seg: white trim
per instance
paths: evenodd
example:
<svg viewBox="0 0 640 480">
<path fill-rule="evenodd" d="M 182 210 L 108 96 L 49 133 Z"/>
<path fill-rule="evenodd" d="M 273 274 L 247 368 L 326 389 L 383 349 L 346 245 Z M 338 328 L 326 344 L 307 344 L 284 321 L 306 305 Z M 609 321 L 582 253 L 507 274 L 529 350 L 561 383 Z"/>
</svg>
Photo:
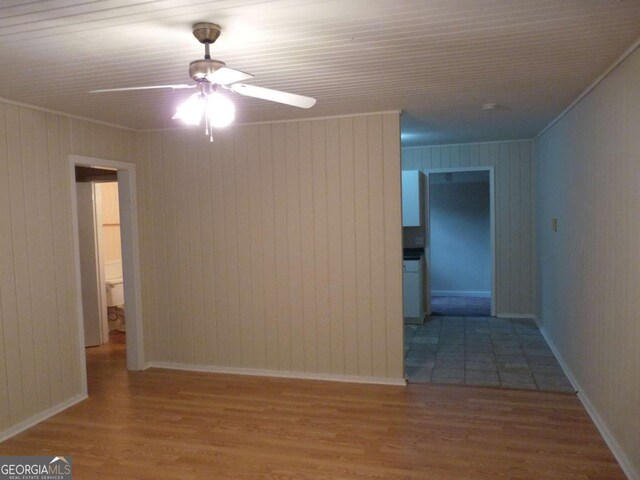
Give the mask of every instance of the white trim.
<svg viewBox="0 0 640 480">
<path fill-rule="evenodd" d="M 432 296 L 458 297 L 480 297 L 487 298 L 491 296 L 491 291 L 460 291 L 438 290 L 432 290 L 431 293 Z"/>
<path fill-rule="evenodd" d="M 568 366 L 559 350 L 551 339 L 545 328 L 538 323 L 539 328 L 549 346 L 554 354 L 565 374 L 576 391 L 578 398 L 594 423 L 625 474 L 631 480 L 635 480 L 640 479 L 640 472 L 635 467 L 615 438 L 602 418 L 584 390 Z"/>
<path fill-rule="evenodd" d="M 326 381 L 367 384 L 406 386 L 406 381 L 402 378 L 373 377 L 303 372 L 283 371 L 237 367 L 214 366 L 178 363 L 172 362 L 153 361 L 146 364 L 148 368 L 158 368 L 187 371 L 239 375 L 284 378 L 307 380 Z"/>
<path fill-rule="evenodd" d="M 127 369 L 132 370 L 140 370 L 144 368 L 143 319 L 141 291 L 140 256 L 136 194 L 135 165 L 131 163 L 76 155 L 69 155 L 70 194 L 72 207 L 72 214 L 75 280 L 77 292 L 81 292 L 81 284 L 78 233 L 77 206 L 75 183 L 75 166 L 80 165 L 116 169 L 118 173 L 118 189 L 120 205 L 122 250 L 125 303 L 127 307 L 127 340 L 126 344 L 127 358 Z M 79 356 L 81 380 L 81 392 L 86 395 L 87 391 L 86 357 L 84 353 L 84 331 L 81 296 L 77 294 L 76 303 L 76 312 L 78 328 Z"/>
<path fill-rule="evenodd" d="M 432 147 L 441 147 L 462 146 L 492 144 L 520 142 L 530 142 L 534 139 L 530 138 L 521 138 L 517 139 L 512 139 L 494 140 L 471 142 L 461 142 L 455 143 L 439 144 L 435 143 L 431 144 L 411 146 L 402 147 L 402 150 L 409 149 L 422 149 Z"/>
<path fill-rule="evenodd" d="M 346 114 L 311 117 L 277 120 L 270 120 L 238 123 L 234 123 L 228 127 L 230 128 L 236 126 L 243 126 L 269 124 L 287 123 L 309 121 L 325 120 L 357 117 L 387 114 L 402 114 L 402 110 L 388 110 L 386 111 L 380 111 Z M 146 129 L 137 130 L 137 132 L 145 133 L 156 132 L 169 131 L 192 130 L 198 128 L 198 126 L 177 126 L 175 127 L 170 127 Z"/>
<path fill-rule="evenodd" d="M 26 430 L 47 419 L 88 398 L 86 394 L 79 394 L 54 406 L 47 409 L 1 432 L 0 433 L 0 443 Z"/>
<path fill-rule="evenodd" d="M 77 115 L 71 114 L 56 110 L 49 109 L 31 104 L 12 100 L 0 97 L 0 103 L 3 103 L 19 107 L 28 108 L 34 110 L 57 115 L 65 117 L 89 122 L 114 128 L 116 128 L 134 132 L 138 130 L 133 128 L 107 122 Z"/>
<path fill-rule="evenodd" d="M 494 166 L 473 166 L 469 167 L 465 167 L 433 168 L 421 170 L 426 176 L 426 182 L 429 182 L 429 175 L 432 173 L 463 172 L 472 171 L 488 171 L 490 175 L 489 181 L 490 189 L 490 215 L 491 273 L 491 316 L 496 316 L 497 275 L 496 224 L 496 200 L 495 181 Z M 430 262 L 431 248 L 429 247 L 427 272 L 430 272 Z M 430 226 L 430 215 L 427 215 L 429 223 L 427 226 L 428 230 L 427 234 L 430 236 L 431 229 Z M 431 286 L 431 278 L 427 283 Z M 427 206 L 430 210 L 430 200 Z M 429 245 L 431 244 L 429 238 Z"/>
<path fill-rule="evenodd" d="M 499 313 L 495 315 L 495 316 L 499 318 L 504 318 L 525 319 L 529 319 L 536 320 L 537 322 L 536 316 L 533 314 L 511 313 Z"/>
<path fill-rule="evenodd" d="M 640 38 L 639 38 L 602 73 L 584 90 L 575 98 L 571 104 L 567 107 L 537 134 L 532 140 L 536 140 L 559 121 L 582 100 L 588 95 L 611 73 L 631 55 L 634 51 L 640 47 Z"/>
</svg>

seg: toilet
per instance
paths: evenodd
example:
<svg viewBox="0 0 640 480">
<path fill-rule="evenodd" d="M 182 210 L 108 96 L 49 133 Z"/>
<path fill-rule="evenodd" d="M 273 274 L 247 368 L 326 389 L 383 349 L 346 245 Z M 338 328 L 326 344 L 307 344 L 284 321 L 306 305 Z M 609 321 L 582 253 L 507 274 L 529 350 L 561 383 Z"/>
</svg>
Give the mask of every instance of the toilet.
<svg viewBox="0 0 640 480">
<path fill-rule="evenodd" d="M 106 280 L 107 302 L 108 311 L 109 327 L 124 332 L 125 330 L 124 301 L 124 296 L 123 281 L 122 277 L 117 277 Z"/>
<path fill-rule="evenodd" d="M 107 307 L 115 307 L 124 305 L 124 298 L 123 281 L 122 276 L 118 278 L 114 278 L 106 281 L 107 295 Z"/>
</svg>

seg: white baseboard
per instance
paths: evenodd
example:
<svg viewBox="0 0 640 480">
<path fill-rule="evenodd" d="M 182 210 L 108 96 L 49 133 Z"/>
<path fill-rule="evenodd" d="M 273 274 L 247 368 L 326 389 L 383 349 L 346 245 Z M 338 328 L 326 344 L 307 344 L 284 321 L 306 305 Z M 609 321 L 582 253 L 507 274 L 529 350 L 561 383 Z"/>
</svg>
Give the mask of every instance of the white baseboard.
<svg viewBox="0 0 640 480">
<path fill-rule="evenodd" d="M 1 432 L 0 433 L 0 443 L 18 434 L 47 419 L 88 398 L 86 394 L 79 394 L 29 418 Z"/>
<path fill-rule="evenodd" d="M 533 314 L 511 313 L 498 313 L 497 312 L 496 317 L 503 318 L 525 319 L 531 319 L 536 320 L 536 316 Z"/>
<path fill-rule="evenodd" d="M 230 367 L 186 364 L 170 362 L 152 361 L 147 363 L 147 367 L 200 372 L 241 375 L 270 377 L 311 380 L 329 381 L 351 383 L 406 386 L 405 378 L 368 377 L 364 376 L 342 375 L 302 372 L 281 371 L 262 369 L 257 369 L 238 367 Z"/>
<path fill-rule="evenodd" d="M 491 291 L 444 291 L 434 290 L 431 292 L 432 296 L 441 296 L 464 297 L 476 297 L 491 298 Z"/>
<path fill-rule="evenodd" d="M 605 441 L 607 445 L 620 465 L 623 471 L 630 480 L 640 480 L 640 471 L 636 469 L 615 438 L 598 412 L 596 408 L 569 368 L 562 355 L 551 339 L 546 330 L 538 324 L 540 330 L 562 368 L 565 374 L 576 391 L 579 399 Z"/>
</svg>

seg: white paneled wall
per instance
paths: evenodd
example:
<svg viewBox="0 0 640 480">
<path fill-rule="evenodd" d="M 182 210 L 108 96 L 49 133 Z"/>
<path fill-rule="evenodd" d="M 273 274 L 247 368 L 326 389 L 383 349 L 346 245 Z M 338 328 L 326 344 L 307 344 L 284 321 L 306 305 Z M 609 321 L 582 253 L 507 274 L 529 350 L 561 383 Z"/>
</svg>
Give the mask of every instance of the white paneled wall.
<svg viewBox="0 0 640 480">
<path fill-rule="evenodd" d="M 406 148 L 402 149 L 402 170 L 422 170 L 482 166 L 493 166 L 495 183 L 496 231 L 496 311 L 497 315 L 522 314 L 526 315 L 533 314 L 532 293 L 532 221 L 531 140 L 420 147 Z"/>
<path fill-rule="evenodd" d="M 212 144 L 199 129 L 139 133 L 137 150 L 142 228 L 143 280 L 147 360 L 168 364 L 232 367 L 274 371 L 401 379 L 403 372 L 399 115 L 390 113 L 321 120 L 239 126 L 217 133 Z"/>
<path fill-rule="evenodd" d="M 0 432 L 81 393 L 79 362 L 82 352 L 78 352 L 76 319 L 74 309 L 76 296 L 72 257 L 72 236 L 68 154 L 76 154 L 131 161 L 135 144 L 135 134 L 131 132 L 0 102 Z"/>
<path fill-rule="evenodd" d="M 640 51 L 636 51 L 557 123 L 535 141 L 537 267 L 539 290 L 537 309 L 544 331 L 556 348 L 579 388 L 581 396 L 598 421 L 605 436 L 630 478 L 640 479 L 640 302 L 640 140 L 637 127 L 640 121 Z M 552 218 L 558 218 L 558 232 L 551 232 Z"/>
</svg>

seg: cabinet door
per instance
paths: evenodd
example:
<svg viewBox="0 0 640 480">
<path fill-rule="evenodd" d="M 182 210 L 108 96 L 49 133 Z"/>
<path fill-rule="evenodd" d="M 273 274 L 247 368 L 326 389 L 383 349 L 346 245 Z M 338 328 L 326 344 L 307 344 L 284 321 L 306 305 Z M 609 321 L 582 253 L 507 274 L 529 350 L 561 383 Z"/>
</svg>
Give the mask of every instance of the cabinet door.
<svg viewBox="0 0 640 480">
<path fill-rule="evenodd" d="M 416 170 L 402 172 L 402 210 L 403 226 L 408 227 L 423 226 L 422 213 L 422 200 L 420 172 Z"/>
<path fill-rule="evenodd" d="M 421 303 L 420 272 L 410 272 L 404 271 L 403 276 L 403 292 L 404 314 L 405 317 L 419 318 L 421 314 Z"/>
</svg>

